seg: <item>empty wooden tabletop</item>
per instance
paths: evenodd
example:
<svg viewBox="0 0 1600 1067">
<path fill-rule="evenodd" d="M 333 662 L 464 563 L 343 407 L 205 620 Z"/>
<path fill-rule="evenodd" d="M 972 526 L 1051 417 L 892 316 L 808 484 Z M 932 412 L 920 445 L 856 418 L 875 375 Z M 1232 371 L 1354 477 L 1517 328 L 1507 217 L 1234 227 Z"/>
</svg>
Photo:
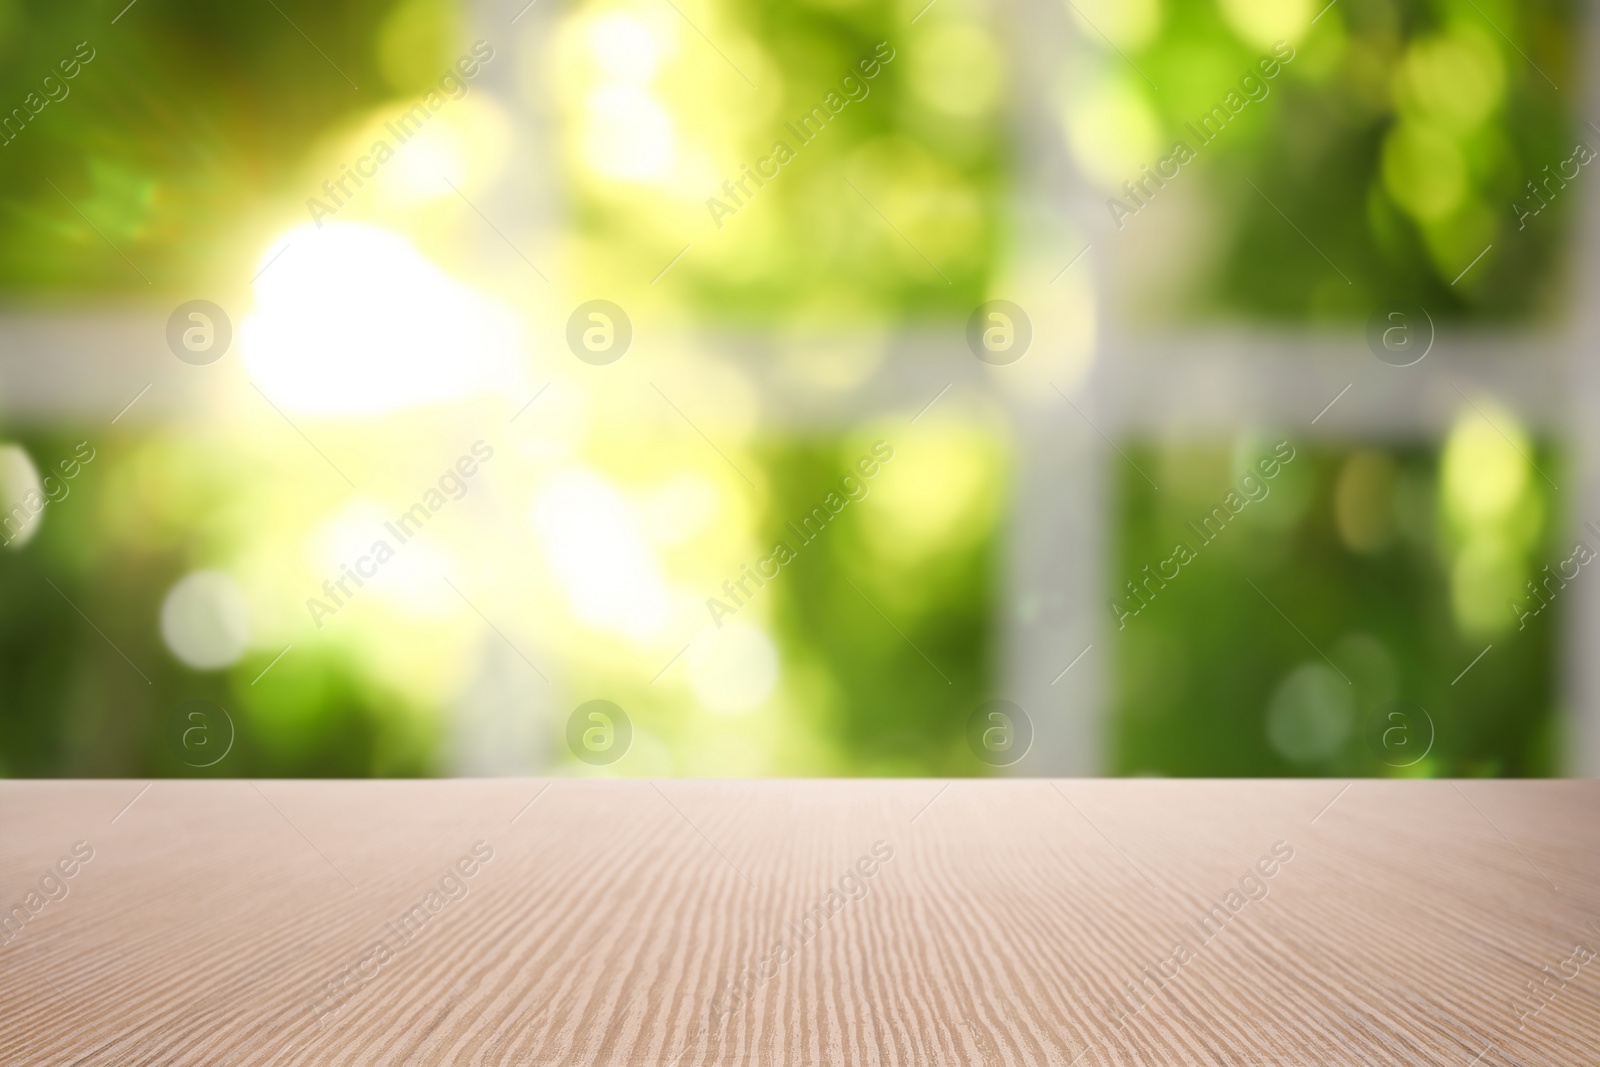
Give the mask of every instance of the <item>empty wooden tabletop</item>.
<svg viewBox="0 0 1600 1067">
<path fill-rule="evenodd" d="M 1600 1065 L 1600 782 L 731 781 L 555 779 L 424 782 L 4 782 L 0 797 L 0 1064 L 14 1065 L 682 1065 L 1403 1065 Z"/>
</svg>

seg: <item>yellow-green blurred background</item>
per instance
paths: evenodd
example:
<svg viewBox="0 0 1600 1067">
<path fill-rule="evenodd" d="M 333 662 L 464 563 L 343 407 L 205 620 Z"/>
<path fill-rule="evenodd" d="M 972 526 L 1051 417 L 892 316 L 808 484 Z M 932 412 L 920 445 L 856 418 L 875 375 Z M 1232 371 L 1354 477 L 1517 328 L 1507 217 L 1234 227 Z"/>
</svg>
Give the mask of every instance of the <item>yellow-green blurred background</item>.
<svg viewBox="0 0 1600 1067">
<path fill-rule="evenodd" d="M 1586 12 L 1564 0 L 788 0 L 344 0 L 227 5 L 165 0 L 68 5 L 0 0 L 0 307 L 0 484 L 10 520 L 0 552 L 0 775 L 951 775 L 1013 772 L 1203 775 L 1547 775 L 1594 770 L 1596 589 L 1591 569 L 1533 591 L 1582 542 L 1600 551 L 1589 435 L 1595 408 L 1583 228 L 1593 180 L 1577 146 L 1600 145 L 1583 68 Z M 1132 619 L 1114 604 L 1283 440 L 1296 459 Z M 1015 362 L 981 362 L 965 340 L 976 307 L 997 299 L 1024 309 L 1033 340 Z M 623 309 L 632 339 L 615 363 L 584 360 L 568 341 L 575 309 L 597 299 Z M 1410 368 L 1377 360 L 1367 325 L 1399 306 L 1423 308 L 1434 349 Z M 194 299 L 220 308 L 232 337 L 214 362 L 179 359 L 168 321 Z M 594 699 L 623 708 L 632 737 L 611 760 L 587 759 L 569 739 L 574 710 Z M 972 743 L 974 715 L 991 699 L 1014 701 L 1028 720 L 1028 749 L 997 760 Z M 413 541 L 385 533 L 479 446 Z M 326 593 L 381 538 L 396 551 L 364 585 Z M 726 591 L 782 540 L 796 552 L 763 586 Z M 1182 140 L 1195 155 L 1160 185 L 1146 177 Z M 789 528 L 821 505 L 830 522 L 806 545 Z M 1190 131 L 1216 105 L 1229 121 L 1208 144 Z M 807 139 L 794 126 L 815 107 L 829 120 Z"/>
</svg>

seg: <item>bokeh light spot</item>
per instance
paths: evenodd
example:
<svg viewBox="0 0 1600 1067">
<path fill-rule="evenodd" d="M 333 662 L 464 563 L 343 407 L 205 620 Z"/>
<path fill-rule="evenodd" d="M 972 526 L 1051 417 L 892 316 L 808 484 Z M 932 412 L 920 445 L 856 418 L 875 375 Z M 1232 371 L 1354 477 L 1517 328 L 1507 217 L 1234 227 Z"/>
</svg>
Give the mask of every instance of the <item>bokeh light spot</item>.
<svg viewBox="0 0 1600 1067">
<path fill-rule="evenodd" d="M 243 593 L 232 578 L 219 571 L 203 570 L 190 573 L 174 585 L 163 600 L 160 616 L 160 628 L 163 639 L 174 656 L 187 665 L 200 670 L 213 670 L 228 666 L 237 661 L 246 649 L 249 638 L 249 609 Z"/>
<path fill-rule="evenodd" d="M 766 631 L 746 622 L 732 621 L 698 641 L 689 653 L 688 670 L 691 690 L 697 702 L 718 715 L 741 715 L 756 710 L 770 697 L 778 681 L 779 665 L 777 650 Z"/>
<path fill-rule="evenodd" d="M 1309 662 L 1299 666 L 1282 681 L 1271 698 L 1267 718 L 1267 736 L 1272 747 L 1281 757 L 1296 763 L 1308 763 L 1324 760 L 1339 750 L 1352 729 L 1355 706 L 1351 685 L 1333 669 L 1321 663 Z"/>
</svg>

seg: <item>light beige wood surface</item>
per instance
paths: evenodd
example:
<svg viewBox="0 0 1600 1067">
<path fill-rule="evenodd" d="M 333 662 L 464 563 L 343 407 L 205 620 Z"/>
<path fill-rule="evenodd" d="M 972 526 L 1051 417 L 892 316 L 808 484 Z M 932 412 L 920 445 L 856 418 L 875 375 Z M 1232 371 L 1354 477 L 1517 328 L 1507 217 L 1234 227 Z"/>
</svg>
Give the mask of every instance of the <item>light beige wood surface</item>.
<svg viewBox="0 0 1600 1067">
<path fill-rule="evenodd" d="M 387 1065 L 1010 1064 L 1537 1065 L 1600 1065 L 1600 955 L 1600 859 L 1600 782 L 855 781 L 783 782 L 502 780 L 439 782 L 0 782 L 0 904 L 11 917 L 0 947 L 0 1065 Z"/>
</svg>

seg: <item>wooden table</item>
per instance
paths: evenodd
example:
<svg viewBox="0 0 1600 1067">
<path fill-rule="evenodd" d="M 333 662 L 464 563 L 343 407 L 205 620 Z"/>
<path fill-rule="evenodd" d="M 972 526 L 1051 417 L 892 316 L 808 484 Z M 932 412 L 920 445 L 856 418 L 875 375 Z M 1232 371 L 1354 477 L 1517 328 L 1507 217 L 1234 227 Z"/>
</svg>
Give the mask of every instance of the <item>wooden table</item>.
<svg viewBox="0 0 1600 1067">
<path fill-rule="evenodd" d="M 605 780 L 419 782 L 0 782 L 0 905 L 8 908 L 0 950 L 0 1063 L 9 1065 L 792 1064 L 1552 1065 L 1600 1065 L 1600 849 L 1600 782 L 756 781 Z"/>
</svg>

